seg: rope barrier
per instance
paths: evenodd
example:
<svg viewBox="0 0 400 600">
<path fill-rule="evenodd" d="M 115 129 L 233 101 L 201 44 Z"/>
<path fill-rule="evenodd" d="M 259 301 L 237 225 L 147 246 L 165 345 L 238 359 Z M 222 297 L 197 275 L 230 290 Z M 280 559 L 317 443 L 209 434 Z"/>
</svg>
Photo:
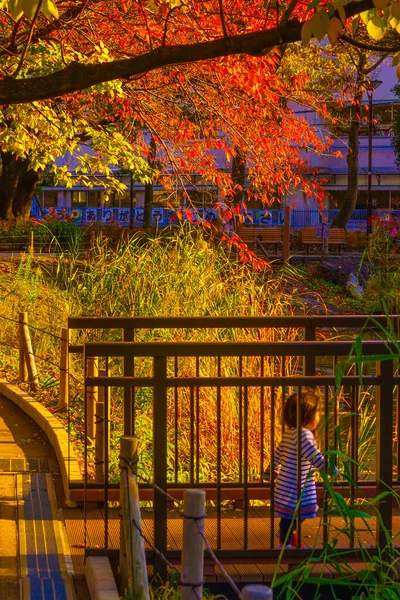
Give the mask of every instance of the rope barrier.
<svg viewBox="0 0 400 600">
<path fill-rule="evenodd" d="M 200 534 L 211 557 L 235 592 L 240 600 L 242 600 L 243 596 L 241 592 L 231 577 L 227 572 L 213 551 L 209 542 L 201 528 L 200 522 L 206 517 L 206 514 L 199 516 L 192 516 L 179 513 L 181 517 L 193 520 L 196 524 L 199 534 Z M 120 465 L 123 460 L 127 465 L 120 468 L 130 470 L 135 476 L 140 478 L 144 482 L 150 485 L 170 500 L 181 505 L 182 503 L 177 499 L 154 483 L 137 474 L 133 466 L 133 465 L 138 463 L 138 460 L 132 461 L 120 456 Z M 177 568 L 169 563 L 168 559 L 159 551 L 152 546 L 150 542 L 145 538 L 137 524 L 133 523 L 145 541 L 162 559 L 167 565 L 179 572 Z M 192 586 L 197 597 L 197 592 L 194 588 L 197 586 L 203 585 L 203 583 L 191 584 L 187 583 L 183 585 Z"/>
</svg>

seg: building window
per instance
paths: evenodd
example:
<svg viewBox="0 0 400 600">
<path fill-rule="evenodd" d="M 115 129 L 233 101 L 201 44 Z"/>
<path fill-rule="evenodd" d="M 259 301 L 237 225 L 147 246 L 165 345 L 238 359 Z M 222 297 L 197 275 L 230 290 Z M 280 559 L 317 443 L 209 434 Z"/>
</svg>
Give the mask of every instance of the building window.
<svg viewBox="0 0 400 600">
<path fill-rule="evenodd" d="M 43 207 L 56 207 L 57 205 L 57 191 L 44 190 L 43 193 L 42 202 L 43 200 Z"/>
<path fill-rule="evenodd" d="M 87 198 L 87 192 L 85 191 L 72 191 L 71 194 L 72 206 L 75 207 L 81 207 L 86 206 Z"/>
<path fill-rule="evenodd" d="M 101 193 L 102 192 L 98 191 L 91 190 L 87 192 L 87 205 L 90 207 L 102 207 L 102 202 Z"/>
</svg>

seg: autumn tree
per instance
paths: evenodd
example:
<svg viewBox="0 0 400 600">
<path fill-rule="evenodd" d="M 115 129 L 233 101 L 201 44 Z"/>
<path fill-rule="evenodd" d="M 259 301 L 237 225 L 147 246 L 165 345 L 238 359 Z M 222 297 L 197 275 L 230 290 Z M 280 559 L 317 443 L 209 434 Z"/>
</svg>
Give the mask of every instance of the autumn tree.
<svg viewBox="0 0 400 600">
<path fill-rule="evenodd" d="M 344 7 L 340 2 L 319 6 L 315 0 L 309 4 L 294 1 L 279 4 L 238 0 L 228 3 L 218 0 L 182 2 L 175 0 L 131 0 L 75 2 L 31 1 L 14 0 L 3 10 L 2 25 L 0 99 L 6 112 L 14 110 L 11 105 L 22 104 L 38 112 L 75 102 L 75 94 L 91 87 L 92 92 L 81 117 L 93 116 L 93 96 L 98 93 L 104 106 L 108 91 L 114 95 L 111 103 L 116 114 L 107 130 L 116 135 L 132 121 L 131 134 L 123 138 L 130 148 L 132 158 L 143 159 L 149 156 L 149 148 L 144 142 L 143 129 L 151 132 L 160 152 L 170 159 L 170 164 L 200 173 L 230 196 L 232 192 L 225 174 L 216 168 L 214 151 L 221 150 L 231 160 L 252 150 L 249 163 L 252 174 L 252 189 L 258 192 L 262 200 L 270 198 L 272 190 L 283 191 L 299 184 L 312 194 L 312 187 L 301 174 L 305 161 L 292 148 L 304 146 L 316 149 L 322 144 L 303 123 L 294 121 L 290 111 L 280 111 L 275 119 L 272 108 L 278 96 L 296 96 L 301 88 L 301 81 L 279 82 L 272 62 L 280 59 L 276 49 L 301 39 L 306 43 L 314 36 L 321 40 L 327 32 L 333 43 L 341 36 L 348 43 L 356 43 L 345 33 L 344 26 L 349 18 L 369 8 L 369 33 L 376 37 L 376 28 L 385 28 L 390 12 L 384 0 L 374 0 L 381 5 L 375 8 L 372 1 L 351 2 Z M 198 119 L 194 124 L 176 110 L 179 86 L 197 114 L 209 110 L 208 125 Z M 9 123 L 8 133 L 15 131 L 19 113 L 4 117 L 3 123 Z M 27 152 L 18 151 L 15 144 L 10 151 L 17 157 L 27 159 Z M 174 118 L 168 133 L 165 129 L 165 116 L 174 114 Z M 39 161 L 30 157 L 28 169 L 39 167 Z M 77 120 L 72 110 L 68 115 L 74 127 Z M 106 87 L 110 81 L 116 82 L 117 91 Z M 175 179 L 184 171 L 174 167 Z M 99 137 L 97 127 L 87 126 Z M 226 93 L 230 81 L 232 93 Z M 205 135 L 198 140 L 199 130 Z M 86 129 L 82 122 L 77 129 Z M 74 142 L 80 137 L 74 133 Z"/>
</svg>

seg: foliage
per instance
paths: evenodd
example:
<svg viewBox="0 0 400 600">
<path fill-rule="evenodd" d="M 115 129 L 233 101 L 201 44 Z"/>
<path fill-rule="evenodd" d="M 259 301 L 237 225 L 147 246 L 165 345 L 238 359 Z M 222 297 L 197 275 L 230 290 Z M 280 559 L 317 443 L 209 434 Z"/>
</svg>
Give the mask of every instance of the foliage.
<svg viewBox="0 0 400 600">
<path fill-rule="evenodd" d="M 37 172 L 54 171 L 55 180 L 71 186 L 72 180 L 66 165 L 54 166 L 56 156 L 70 155 L 75 180 L 90 186 L 101 176 L 106 189 L 123 190 L 108 165 L 120 166 L 131 171 L 140 182 L 159 181 L 171 192 L 188 184 L 185 174 L 195 173 L 200 186 L 211 184 L 220 189 L 220 196 L 229 203 L 240 190 L 228 173 L 232 160 L 239 155 L 248 165 L 251 195 L 268 203 L 299 188 L 320 200 L 323 194 L 319 185 L 303 176 L 309 165 L 300 149 L 321 152 L 327 148 L 304 120 L 294 116 L 287 103 L 295 102 L 316 108 L 320 101 L 311 90 L 310 81 L 315 78 L 295 56 L 298 49 L 292 56 L 291 66 L 279 70 L 280 61 L 289 62 L 276 47 L 300 40 L 306 45 L 313 35 L 319 40 L 327 33 L 332 44 L 345 35 L 347 43 L 357 6 L 340 1 L 326 4 L 293 2 L 276 7 L 273 3 L 237 1 L 226 6 L 216 0 L 181 2 L 134 0 L 94 3 L 11 0 L 3 4 L 1 66 L 7 85 L 6 95 L 0 98 L 2 104 L 0 145 L 2 151 L 27 160 L 29 168 Z M 341 93 L 336 84 L 346 71 L 328 49 L 325 62 L 319 61 L 321 71 L 333 73 L 329 88 Z M 365 22 L 382 25 L 389 10 L 372 9 L 362 16 Z M 157 168 L 149 169 L 149 135 L 157 144 Z M 17 89 L 23 83 L 23 97 L 18 98 Z M 91 151 L 80 146 L 85 142 L 90 144 Z M 284 40 L 287 27 L 291 38 Z M 364 0 L 363 9 L 373 0 Z M 392 8 L 391 27 L 395 26 Z M 32 82 L 34 86 L 33 96 L 29 90 Z"/>
<path fill-rule="evenodd" d="M 396 30 L 399 25 L 397 3 L 386 0 L 369 0 L 348 5 L 341 1 L 324 3 L 318 1 L 285 3 L 277 9 L 273 3 L 256 2 L 251 4 L 237 0 L 228 7 L 214 0 L 200 3 L 193 1 L 182 3 L 163 0 L 120 1 L 102 5 L 99 11 L 97 4 L 47 2 L 10 0 L 3 22 L 5 40 L 3 46 L 11 45 L 20 63 L 9 71 L 14 75 L 20 72 L 31 43 L 41 39 L 58 50 L 63 49 L 63 63 L 54 65 L 42 79 L 40 85 L 31 85 L 28 74 L 5 85 L 0 83 L 0 99 L 2 104 L 33 101 L 75 91 L 113 79 L 140 76 L 147 72 L 178 64 L 216 59 L 234 54 L 264 56 L 275 47 L 302 40 L 305 45 L 314 37 L 320 41 L 327 35 L 331 43 L 336 44 L 340 35 L 348 43 L 355 43 L 350 33 L 354 35 L 360 18 L 364 23 L 372 40 L 380 41 L 390 29 Z M 35 77 L 42 74 L 40 63 L 35 71 Z M 92 60 L 93 49 L 99 53 L 97 61 Z M 58 33 L 57 22 L 63 22 L 63 28 Z M 72 59 L 70 47 L 76 53 Z M 132 35 L 131 23 L 136 26 Z M 9 51 L 4 60 L 11 56 Z"/>
</svg>

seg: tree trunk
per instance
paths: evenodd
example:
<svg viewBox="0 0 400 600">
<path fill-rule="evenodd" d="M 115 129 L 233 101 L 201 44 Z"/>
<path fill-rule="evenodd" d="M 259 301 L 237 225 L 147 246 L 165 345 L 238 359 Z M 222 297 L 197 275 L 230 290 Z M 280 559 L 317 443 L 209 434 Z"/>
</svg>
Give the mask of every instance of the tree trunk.
<svg viewBox="0 0 400 600">
<path fill-rule="evenodd" d="M 151 220 L 153 204 L 153 181 L 145 184 L 144 202 L 143 225 L 143 229 L 148 229 L 151 225 Z M 150 150 L 148 159 L 148 163 L 151 168 L 153 168 L 155 159 L 156 151 L 156 144 L 153 137 L 151 137 L 150 146 Z"/>
<path fill-rule="evenodd" d="M 0 178 L 0 219 L 7 220 L 11 220 L 14 218 L 25 219 L 29 218 L 33 194 L 34 194 L 39 177 L 38 173 L 32 169 L 28 169 L 29 163 L 28 159 L 23 159 L 10 152 L 0 152 L 2 167 Z"/>
<path fill-rule="evenodd" d="M 37 183 L 39 179 L 39 173 L 31 169 L 23 171 L 20 176 L 14 198 L 13 205 L 13 213 L 15 217 L 24 220 L 29 219 L 32 203 L 32 199 L 36 189 Z"/>
<path fill-rule="evenodd" d="M 10 152 L 0 152 L 2 167 L 0 178 L 0 219 L 5 220 L 13 220 L 13 203 L 18 183 L 19 176 L 18 161 L 17 157 Z"/>
<path fill-rule="evenodd" d="M 340 206 L 339 211 L 332 222 L 332 227 L 346 228 L 347 223 L 351 217 L 356 205 L 358 195 L 359 145 L 360 115 L 360 109 L 362 98 L 362 94 L 357 94 L 355 98 L 356 103 L 353 108 L 351 122 L 348 137 L 348 151 L 347 155 L 348 173 L 348 177 L 347 190 Z"/>
<path fill-rule="evenodd" d="M 145 183 L 144 200 L 143 225 L 143 229 L 148 229 L 151 225 L 151 219 L 153 203 L 153 182 Z"/>
<path fill-rule="evenodd" d="M 233 204 L 236 205 L 244 201 L 244 194 L 246 175 L 246 161 L 245 156 L 239 148 L 235 147 L 236 154 L 233 158 L 232 163 L 231 176 L 233 183 L 237 188 L 233 197 Z"/>
<path fill-rule="evenodd" d="M 348 150 L 347 157 L 348 171 L 347 190 L 339 208 L 339 212 L 333 220 L 331 226 L 345 229 L 348 222 L 356 206 L 358 194 L 359 168 L 359 136 L 361 117 L 361 106 L 363 94 L 363 82 L 366 76 L 367 54 L 363 51 L 359 57 L 357 72 L 357 92 L 354 97 L 354 102 L 348 138 Z"/>
</svg>

